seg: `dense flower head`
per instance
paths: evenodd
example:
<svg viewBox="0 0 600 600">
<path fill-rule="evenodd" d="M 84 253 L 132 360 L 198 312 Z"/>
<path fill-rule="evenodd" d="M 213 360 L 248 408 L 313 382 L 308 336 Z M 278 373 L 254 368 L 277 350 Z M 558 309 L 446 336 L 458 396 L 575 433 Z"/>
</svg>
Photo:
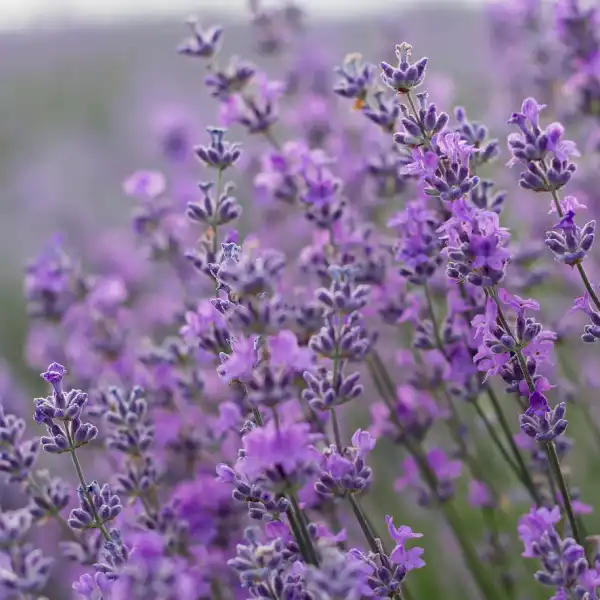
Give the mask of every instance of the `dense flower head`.
<svg viewBox="0 0 600 600">
<path fill-rule="evenodd" d="M 279 428 L 276 421 L 272 420 L 262 427 L 256 427 L 242 437 L 243 450 L 236 464 L 236 470 L 244 475 L 250 480 L 269 477 L 279 480 L 302 478 L 304 473 L 308 473 L 314 469 L 314 463 L 316 456 L 313 444 L 316 440 L 307 423 L 280 424 Z"/>
<path fill-rule="evenodd" d="M 460 281 L 466 281 L 473 285 L 485 287 L 489 287 L 497 284 L 503 280 L 511 254 L 507 247 L 510 236 L 509 232 L 500 225 L 498 213 L 474 208 L 466 204 L 459 204 L 454 207 L 454 216 L 443 225 L 443 237 L 447 239 L 447 247 L 445 251 L 448 258 L 447 274 L 451 278 Z"/>
<path fill-rule="evenodd" d="M 385 62 L 380 63 L 382 71 L 381 76 L 386 85 L 400 94 L 408 93 L 423 82 L 425 75 L 428 59 L 422 58 L 412 65 L 410 62 L 412 46 L 404 41 L 402 44 L 397 45 L 395 50 L 398 61 L 397 67 L 394 67 Z"/>
<path fill-rule="evenodd" d="M 220 121 L 222 125 L 227 126 L 237 123 L 246 128 L 250 134 L 254 134 L 267 132 L 278 120 L 277 103 L 286 90 L 283 82 L 270 80 L 266 74 L 259 73 L 254 76 L 251 85 L 247 86 L 244 95 L 235 94 L 228 97 L 221 106 Z"/>
<path fill-rule="evenodd" d="M 539 116 L 546 105 L 540 104 L 533 98 L 528 98 L 523 101 L 521 113 L 513 113 L 508 123 L 518 126 L 519 132 L 510 134 L 508 138 L 508 144 L 512 155 L 509 166 L 520 162 L 526 166 L 527 170 L 521 173 L 519 184 L 525 189 L 539 192 L 556 190 L 565 186 L 570 180 L 575 170 L 575 165 L 571 162 L 570 157 L 579 157 L 580 153 L 574 141 L 563 139 L 564 131 L 562 124 L 556 122 L 548 125 L 543 132 L 540 127 Z"/>
<path fill-rule="evenodd" d="M 424 180 L 428 186 L 424 189 L 425 193 L 431 196 L 438 196 L 442 201 L 452 202 L 464 197 L 478 186 L 480 177 L 471 175 L 470 164 L 473 156 L 479 152 L 477 147 L 468 143 L 458 132 L 443 132 L 436 136 L 436 144 L 438 156 L 436 171 L 431 175 L 425 175 Z"/>
<path fill-rule="evenodd" d="M 591 221 L 580 227 L 574 223 L 575 211 L 569 210 L 554 227 L 546 233 L 545 243 L 552 252 L 556 260 L 571 266 L 578 264 L 585 258 L 592 247 L 594 241 L 596 222 Z"/>
</svg>

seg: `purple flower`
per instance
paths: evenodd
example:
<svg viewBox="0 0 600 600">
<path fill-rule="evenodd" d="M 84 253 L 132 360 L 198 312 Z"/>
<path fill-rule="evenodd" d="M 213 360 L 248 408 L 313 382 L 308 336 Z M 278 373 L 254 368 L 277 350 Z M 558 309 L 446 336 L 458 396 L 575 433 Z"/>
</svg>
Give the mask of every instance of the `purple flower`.
<svg viewBox="0 0 600 600">
<path fill-rule="evenodd" d="M 276 367 L 280 367 L 292 370 L 298 373 L 304 373 L 305 371 L 314 369 L 315 365 L 315 354 L 308 348 L 299 346 L 297 337 L 292 331 L 284 330 L 273 336 L 269 336 L 268 341 L 268 345 L 270 353 L 270 364 Z"/>
<path fill-rule="evenodd" d="M 363 458 L 367 456 L 374 448 L 377 442 L 376 438 L 372 436 L 369 432 L 361 429 L 356 430 L 351 439 L 353 447 L 356 448 L 359 457 Z"/>
<path fill-rule="evenodd" d="M 410 44 L 404 42 L 396 46 L 396 56 L 398 60 L 398 66 L 394 67 L 385 62 L 380 63 L 382 71 L 381 76 L 385 84 L 393 90 L 400 94 L 406 93 L 418 86 L 424 81 L 428 58 L 422 58 L 414 64 L 410 64 L 410 59 L 412 48 Z"/>
<path fill-rule="evenodd" d="M 539 115 L 543 109 L 547 108 L 547 105 L 543 104 L 538 104 L 534 98 L 528 98 L 523 101 L 522 108 L 522 113 L 526 118 L 534 129 L 539 129 Z"/>
<path fill-rule="evenodd" d="M 402 545 L 397 545 L 391 553 L 389 558 L 396 564 L 402 566 L 408 571 L 421 568 L 427 565 L 421 557 L 424 552 L 424 548 L 416 547 L 407 549 Z"/>
<path fill-rule="evenodd" d="M 106 575 L 105 573 L 97 572 L 93 576 L 88 573 L 83 574 L 77 581 L 73 583 L 73 589 L 82 599 L 89 600 L 103 600 L 103 598 L 111 598 L 110 593 L 113 583 Z"/>
<path fill-rule="evenodd" d="M 544 507 L 540 508 L 532 507 L 529 513 L 521 517 L 518 524 L 518 534 L 525 547 L 522 556 L 532 558 L 538 557 L 535 551 L 535 544 L 540 542 L 544 534 L 553 530 L 555 524 L 561 520 L 560 508 L 555 506 L 550 510 Z"/>
<path fill-rule="evenodd" d="M 223 28 L 219 26 L 212 27 L 205 31 L 201 30 L 195 19 L 186 20 L 191 30 L 192 35 L 178 46 L 177 52 L 185 56 L 208 59 L 213 57 L 218 51 L 220 42 L 223 32 Z"/>
<path fill-rule="evenodd" d="M 553 123 L 547 127 L 546 132 L 548 142 L 547 149 L 554 154 L 559 161 L 566 161 L 571 156 L 580 157 L 581 155 L 576 146 L 575 142 L 568 140 L 561 140 L 564 133 L 564 127 L 559 123 Z"/>
<path fill-rule="evenodd" d="M 580 209 L 584 209 L 587 208 L 587 205 L 583 204 L 574 196 L 566 196 L 561 199 L 559 203 L 563 213 L 567 213 L 571 211 L 575 213 Z M 552 198 L 550 210 L 548 214 L 552 214 L 557 212 L 556 204 Z"/>
<path fill-rule="evenodd" d="M 123 190 L 129 196 L 135 197 L 142 200 L 148 199 L 152 200 L 162 195 L 166 189 L 166 180 L 162 173 L 155 171 L 137 171 L 128 177 L 123 184 Z"/>
<path fill-rule="evenodd" d="M 523 299 L 516 295 L 510 293 L 506 290 L 502 288 L 498 288 L 498 299 L 504 304 L 511 307 L 520 313 L 525 311 L 527 309 L 537 311 L 541 310 L 538 302 L 532 299 Z"/>
<path fill-rule="evenodd" d="M 52 385 L 55 390 L 60 389 L 60 385 L 64 377 L 67 372 L 66 368 L 58 363 L 51 363 L 45 372 L 41 374 L 42 378 Z"/>
<path fill-rule="evenodd" d="M 408 540 L 420 538 L 423 534 L 413 532 L 411 528 L 404 525 L 396 529 L 393 524 L 393 520 L 391 516 L 386 516 L 386 521 L 389 533 L 396 545 L 390 556 L 392 562 L 403 567 L 408 571 L 424 567 L 425 563 L 421 557 L 424 552 L 423 548 L 417 547 L 406 549 L 405 545 Z"/>
<path fill-rule="evenodd" d="M 251 376 L 257 360 L 257 351 L 256 344 L 257 336 L 253 335 L 248 338 L 244 337 L 239 337 L 231 340 L 232 353 L 229 355 L 221 352 L 219 356 L 222 364 L 217 369 L 218 375 L 225 381 L 229 383 L 235 380 L 245 381 Z"/>
<path fill-rule="evenodd" d="M 472 264 L 475 269 L 486 267 L 497 270 L 501 270 L 508 259 L 510 258 L 511 254 L 507 249 L 501 246 L 501 242 L 495 234 L 487 236 L 473 236 L 471 245 L 471 249 L 475 257 Z"/>
<path fill-rule="evenodd" d="M 473 478 L 469 483 L 468 494 L 468 501 L 470 505 L 476 508 L 494 508 L 494 502 L 488 486 L 484 483 Z"/>
<path fill-rule="evenodd" d="M 236 470 L 252 481 L 264 476 L 267 471 L 279 471 L 287 477 L 293 477 L 297 472 L 301 472 L 314 463 L 317 456 L 313 444 L 316 440 L 315 436 L 311 433 L 309 424 L 305 422 L 278 426 L 274 421 L 270 421 L 264 426 L 255 428 L 241 438 L 244 451 L 243 456 L 238 459 Z"/>
<path fill-rule="evenodd" d="M 392 539 L 399 545 L 404 545 L 407 540 L 411 539 L 415 539 L 423 537 L 423 534 L 413 532 L 411 528 L 405 525 L 400 526 L 399 528 L 395 528 L 393 522 L 393 517 L 387 515 L 385 519 L 388 529 L 388 531 Z"/>
</svg>

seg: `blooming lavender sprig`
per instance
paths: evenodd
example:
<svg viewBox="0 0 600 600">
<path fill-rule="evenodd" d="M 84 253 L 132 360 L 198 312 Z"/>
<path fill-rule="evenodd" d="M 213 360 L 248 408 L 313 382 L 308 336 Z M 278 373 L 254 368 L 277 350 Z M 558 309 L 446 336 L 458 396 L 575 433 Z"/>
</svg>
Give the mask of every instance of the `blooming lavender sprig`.
<svg viewBox="0 0 600 600">
<path fill-rule="evenodd" d="M 534 508 L 520 519 L 518 529 L 519 536 L 524 544 L 523 557 L 539 559 L 541 568 L 533 576 L 541 584 L 555 589 L 557 593 L 555 598 L 566 599 L 575 597 L 587 600 L 596 600 L 600 591 L 600 576 L 596 566 L 590 567 L 584 548 L 571 537 L 563 537 L 556 531 L 555 526 L 560 520 L 560 507 L 554 506 L 551 510 L 544 508 Z"/>
<path fill-rule="evenodd" d="M 19 482 L 26 481 L 36 460 L 40 445 L 37 439 L 22 440 L 25 429 L 25 421 L 17 416 L 5 413 L 3 408 L 0 404 L 0 472 L 7 474 L 9 481 Z"/>
<path fill-rule="evenodd" d="M 499 139 L 488 139 L 488 130 L 485 125 L 476 121 L 472 122 L 468 119 L 465 109 L 462 107 L 455 107 L 455 116 L 458 123 L 455 130 L 460 134 L 462 139 L 469 145 L 480 151 L 471 154 L 471 169 L 474 171 L 484 165 L 489 163 L 499 155 Z"/>
<path fill-rule="evenodd" d="M 186 23 L 189 25 L 192 35 L 180 45 L 177 51 L 183 55 L 196 58 L 210 59 L 217 54 L 219 50 L 219 46 L 224 30 L 221 26 L 212 27 L 205 31 L 200 28 L 198 22 L 194 19 L 188 19 Z"/>
<path fill-rule="evenodd" d="M 241 155 L 241 151 L 238 144 L 226 142 L 224 139 L 227 129 L 215 127 L 211 127 L 207 129 L 211 139 L 209 145 L 199 145 L 194 148 L 194 151 L 198 157 L 206 166 L 214 168 L 221 172 L 234 165 Z"/>
<path fill-rule="evenodd" d="M 203 198 L 201 202 L 197 203 L 189 203 L 187 213 L 189 218 L 193 221 L 200 222 L 210 226 L 214 229 L 227 224 L 238 219 L 242 213 L 242 208 L 232 194 L 234 190 L 233 184 L 226 184 L 219 198 L 214 198 L 211 191 L 214 186 L 213 182 L 207 182 L 199 184 Z"/>
<path fill-rule="evenodd" d="M 38 259 L 28 264 L 24 283 L 28 314 L 31 318 L 51 322 L 60 321 L 75 302 L 87 294 L 90 283 L 86 277 L 81 273 L 79 266 L 72 261 L 66 253 L 61 239 L 56 239 L 41 254 Z"/>
<path fill-rule="evenodd" d="M 395 133 L 393 138 L 396 143 L 407 147 L 416 148 L 420 146 L 429 146 L 434 136 L 442 132 L 445 128 L 449 120 L 448 114 L 444 112 L 439 112 L 435 104 L 429 102 L 429 95 L 426 91 L 416 94 L 418 109 L 411 114 L 409 109 L 403 104 L 400 105 L 401 116 L 400 123 L 403 127 L 403 131 Z"/>
<path fill-rule="evenodd" d="M 575 211 L 582 206 L 574 197 L 566 197 L 561 201 L 557 192 L 568 183 L 576 169 L 575 164 L 569 161 L 571 156 L 578 157 L 580 154 L 574 142 L 561 139 L 565 128 L 559 123 L 554 123 L 548 126 L 545 133 L 541 133 L 539 126 L 539 115 L 546 106 L 538 104 L 534 98 L 527 98 L 523 103 L 521 113 L 514 113 L 509 122 L 518 124 L 523 133 L 509 138 L 509 146 L 513 155 L 512 162 L 532 160 L 527 163 L 530 174 L 536 171 L 536 181 L 531 180 L 526 189 L 549 192 L 552 197 L 551 212 L 556 211 L 560 220 L 553 230 L 546 235 L 546 243 L 558 261 L 575 266 L 590 298 L 598 310 L 600 310 L 600 299 L 596 293 L 582 262 L 591 248 L 594 240 L 595 230 L 595 221 L 590 221 L 580 229 L 574 222 Z M 534 141 L 541 149 L 533 155 L 529 147 Z M 551 161 L 547 159 L 549 154 L 553 157 Z"/>
<path fill-rule="evenodd" d="M 428 60 L 427 58 L 422 58 L 412 65 L 410 61 L 412 47 L 409 43 L 404 42 L 396 46 L 395 51 L 398 62 L 397 67 L 394 67 L 385 62 L 380 63 L 382 71 L 381 75 L 385 84 L 399 94 L 404 94 L 411 91 L 422 83 L 424 79 Z"/>
<path fill-rule="evenodd" d="M 92 413 L 102 417 L 105 425 L 105 442 L 106 448 L 125 457 L 124 469 L 116 475 L 118 486 L 118 494 L 130 498 L 139 498 L 144 506 L 147 516 L 151 518 L 155 514 L 153 498 L 159 476 L 158 470 L 152 460 L 151 452 L 154 441 L 154 427 L 149 418 L 146 394 L 141 387 L 133 387 L 128 395 L 118 388 L 112 387 L 105 393 L 99 394 L 99 401 Z M 116 501 L 119 505 L 118 496 L 110 496 L 106 498 L 109 502 Z"/>
<path fill-rule="evenodd" d="M 250 82 L 256 73 L 256 67 L 251 63 L 247 61 L 243 61 L 236 57 L 232 57 L 224 68 L 220 69 L 213 69 L 211 73 L 205 77 L 204 82 L 207 87 L 210 91 L 212 96 L 221 100 L 227 100 L 233 95 L 242 92 Z"/>
<path fill-rule="evenodd" d="M 319 478 L 315 485 L 316 492 L 323 496 L 338 496 L 343 497 L 349 494 L 362 494 L 369 490 L 372 480 L 372 469 L 366 465 L 366 458 L 375 445 L 376 441 L 368 432 L 359 429 L 353 434 L 350 445 L 342 448 L 332 445 L 324 451 Z"/>
<path fill-rule="evenodd" d="M 207 129 L 211 139 L 210 145 L 200 145 L 193 148 L 196 155 L 206 166 L 217 170 L 216 188 L 213 196 L 211 192 L 213 184 L 209 182 L 200 183 L 199 187 L 203 196 L 202 202 L 196 203 L 192 202 L 188 204 L 187 215 L 192 222 L 200 222 L 208 226 L 207 237 L 208 244 L 201 244 L 197 252 L 186 255 L 197 268 L 210 276 L 209 265 L 216 262 L 218 258 L 217 254 L 219 246 L 218 231 L 220 227 L 238 219 L 242 213 L 241 207 L 232 194 L 234 187 L 231 183 L 223 183 L 223 174 L 229 168 L 235 165 L 241 155 L 241 150 L 238 143 L 230 143 L 224 140 L 227 129 L 212 127 Z"/>
<path fill-rule="evenodd" d="M 65 393 L 62 388 L 62 382 L 67 370 L 63 366 L 53 362 L 41 376 L 53 386 L 53 396 L 35 399 L 36 411 L 34 417 L 37 423 L 46 425 L 49 436 L 43 436 L 40 440 L 43 450 L 52 454 L 69 452 L 79 480 L 78 494 L 80 507 L 72 510 L 68 523 L 73 529 L 99 529 L 107 543 L 111 541 L 111 534 L 106 527 L 106 523 L 111 522 L 122 510 L 119 498 L 110 492 L 110 487 L 106 483 L 101 489 L 97 482 L 87 484 L 76 451 L 80 447 L 95 439 L 98 433 L 97 427 L 89 423 L 82 423 L 81 419 L 83 407 L 87 401 L 87 394 L 78 390 L 71 390 Z"/>
<path fill-rule="evenodd" d="M 41 550 L 34 548 L 30 543 L 21 545 L 14 545 L 10 550 L 10 570 L 6 569 L 0 570 L 0 591 L 8 597 L 25 597 L 32 594 L 36 595 L 42 593 L 49 579 L 52 566 L 54 562 L 51 558 L 44 556 Z"/>
<path fill-rule="evenodd" d="M 362 63 L 362 55 L 354 53 L 346 56 L 342 66 L 336 67 L 335 71 L 340 77 L 340 82 L 333 88 L 333 92 L 344 98 L 354 99 L 358 108 L 363 106 L 374 77 L 374 67 L 367 63 Z"/>
<path fill-rule="evenodd" d="M 519 184 L 525 189 L 540 192 L 555 192 L 565 186 L 570 180 L 576 169 L 575 164 L 570 161 L 570 157 L 580 155 L 574 142 L 569 140 L 563 140 L 564 128 L 560 123 L 553 123 L 542 132 L 539 123 L 539 115 L 546 105 L 540 105 L 532 98 L 527 98 L 523 103 L 521 113 L 514 113 L 509 120 L 509 124 L 515 124 L 519 129 L 519 133 L 509 134 L 508 143 L 512 156 L 510 165 L 520 162 L 526 166 L 527 170 L 521 173 Z"/>
<path fill-rule="evenodd" d="M 75 389 L 65 393 L 62 389 L 62 380 L 67 370 L 59 363 L 52 363 L 41 376 L 53 386 L 53 394 L 45 398 L 39 398 L 35 399 L 36 408 L 34 418 L 37 423 L 45 425 L 49 435 L 43 436 L 40 440 L 43 450 L 50 453 L 74 452 L 75 449 L 86 444 L 95 439 L 98 434 L 97 428 L 92 423 L 85 423 L 81 422 L 82 409 L 88 398 L 86 393 Z M 62 422 L 62 428 L 56 421 Z"/>
</svg>

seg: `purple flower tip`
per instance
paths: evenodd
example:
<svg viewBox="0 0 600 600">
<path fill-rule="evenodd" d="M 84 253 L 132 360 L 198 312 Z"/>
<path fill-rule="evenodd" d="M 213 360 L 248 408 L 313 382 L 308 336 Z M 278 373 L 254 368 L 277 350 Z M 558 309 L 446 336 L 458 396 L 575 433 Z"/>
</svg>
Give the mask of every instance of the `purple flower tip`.
<svg viewBox="0 0 600 600">
<path fill-rule="evenodd" d="M 550 412 L 550 408 L 547 400 L 545 396 L 541 393 L 535 390 L 529 397 L 529 402 L 530 406 L 527 410 L 527 414 L 532 415 L 536 415 L 540 416 L 547 412 Z"/>
<path fill-rule="evenodd" d="M 53 385 L 60 383 L 64 377 L 67 371 L 65 367 L 58 363 L 51 363 L 45 372 L 41 374 L 41 377 L 49 383 Z"/>
</svg>

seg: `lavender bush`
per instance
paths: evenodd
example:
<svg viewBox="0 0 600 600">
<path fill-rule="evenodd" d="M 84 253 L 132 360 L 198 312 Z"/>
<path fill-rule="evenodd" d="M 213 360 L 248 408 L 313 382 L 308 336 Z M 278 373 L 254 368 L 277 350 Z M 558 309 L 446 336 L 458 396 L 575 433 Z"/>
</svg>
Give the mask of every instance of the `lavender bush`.
<svg viewBox="0 0 600 600">
<path fill-rule="evenodd" d="M 485 125 L 428 88 L 428 59 L 419 55 L 419 39 L 396 44 L 394 61 L 372 65 L 357 54 L 338 57 L 335 69 L 303 47 L 306 17 L 295 5 L 269 9 L 249 3 L 258 62 L 228 56 L 226 30 L 189 21 L 189 35 L 177 50 L 214 99 L 214 117 L 205 129 L 174 120 L 161 129 L 164 170 L 139 170 L 124 178 L 123 191 L 133 211 L 130 239 L 117 238 L 117 248 L 97 250 L 91 261 L 56 236 L 26 267 L 24 290 L 28 315 L 27 359 L 39 371 L 49 394 L 28 402 L 8 375 L 0 381 L 0 469 L 7 506 L 0 511 L 0 599 L 74 598 L 93 600 L 334 600 L 446 598 L 592 600 L 600 598 L 600 554 L 593 515 L 598 465 L 582 458 L 600 449 L 600 424 L 589 388 L 597 387 L 596 341 L 600 339 L 600 300 L 594 251 L 595 221 L 584 216 L 597 208 L 600 96 L 600 12 L 573 0 L 557 0 L 551 7 L 527 0 L 494 5 L 489 16 L 501 97 Z M 260 67 L 276 58 L 285 77 L 276 80 Z M 530 57 L 525 68 L 515 68 L 515 57 Z"/>
</svg>

